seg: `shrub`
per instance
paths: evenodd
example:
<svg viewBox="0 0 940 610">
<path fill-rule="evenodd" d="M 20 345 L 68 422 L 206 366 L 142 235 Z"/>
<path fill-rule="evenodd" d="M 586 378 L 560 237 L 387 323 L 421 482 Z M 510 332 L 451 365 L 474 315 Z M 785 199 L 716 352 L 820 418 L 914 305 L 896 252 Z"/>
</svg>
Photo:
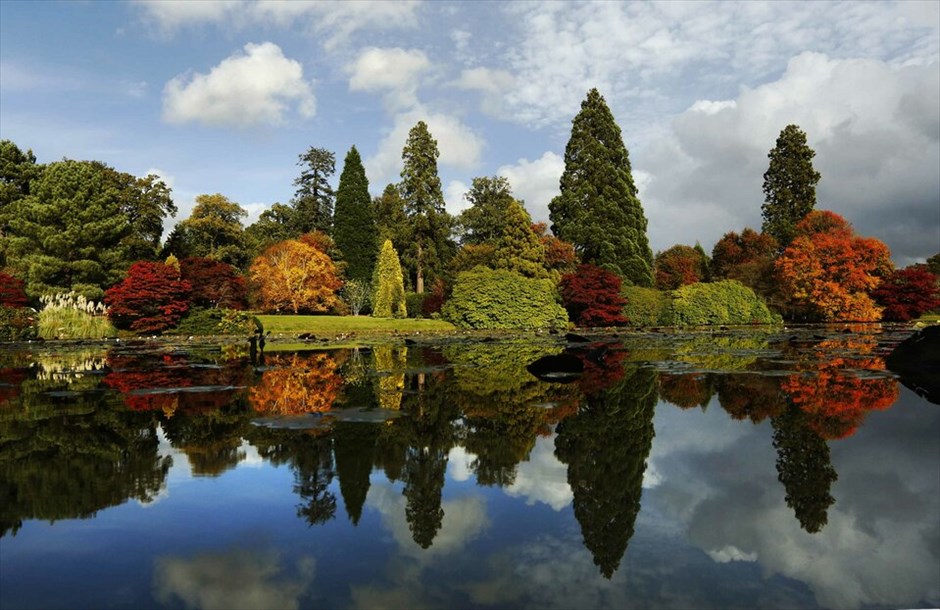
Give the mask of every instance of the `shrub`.
<svg viewBox="0 0 940 610">
<path fill-rule="evenodd" d="M 764 302 L 749 288 L 734 280 L 726 280 L 721 282 L 692 284 L 678 289 L 672 292 L 672 300 L 667 309 L 667 323 L 677 326 L 731 324 L 778 324 L 783 321 L 778 314 L 771 313 Z"/>
<path fill-rule="evenodd" d="M 624 299 L 620 293 L 622 283 L 620 277 L 609 271 L 590 264 L 581 264 L 574 273 L 562 276 L 559 288 L 564 305 L 570 319 L 579 326 L 590 327 L 620 326 L 626 324 L 627 320 L 623 314 Z"/>
<path fill-rule="evenodd" d="M 105 294 L 105 301 L 109 307 L 108 316 L 117 328 L 134 330 L 140 332 L 161 332 L 177 325 L 189 308 L 188 296 L 191 288 L 189 283 L 180 279 L 178 270 L 172 266 L 159 262 L 140 261 L 133 264 L 128 271 L 127 277 L 120 283 L 108 289 Z"/>
<path fill-rule="evenodd" d="M 181 278 L 191 284 L 190 300 L 194 307 L 211 307 L 241 309 L 245 309 L 247 302 L 247 286 L 245 280 L 232 265 L 216 260 L 202 257 L 189 257 L 179 261 L 178 266 Z"/>
<path fill-rule="evenodd" d="M 97 339 L 116 335 L 117 331 L 107 318 L 107 311 L 104 304 L 88 300 L 83 296 L 73 292 L 40 297 L 43 307 L 38 316 L 38 335 L 45 339 Z"/>
<path fill-rule="evenodd" d="M 428 293 L 423 293 L 405 292 L 405 303 L 407 312 L 409 318 L 417 318 L 423 316 L 423 304 Z"/>
<path fill-rule="evenodd" d="M 443 307 L 442 314 L 445 319 L 462 328 L 518 329 L 565 327 L 569 321 L 566 311 L 558 302 L 556 288 L 551 280 L 527 278 L 515 272 L 478 267 L 472 270 L 458 274 L 451 297 Z"/>
<path fill-rule="evenodd" d="M 0 306 L 15 308 L 25 307 L 28 303 L 27 296 L 25 292 L 25 282 L 12 276 L 0 272 Z"/>
<path fill-rule="evenodd" d="M 371 299 L 372 287 L 370 283 L 362 280 L 353 279 L 346 282 L 341 292 L 342 299 L 354 316 L 358 316 L 361 312 L 369 307 Z"/>
<path fill-rule="evenodd" d="M 174 333 L 186 335 L 211 335 L 220 334 L 219 327 L 222 321 L 223 315 L 223 310 L 211 308 L 199 307 L 188 310 L 186 317 L 182 318 L 178 326 L 174 329 Z"/>
<path fill-rule="evenodd" d="M 407 316 L 403 278 L 399 257 L 390 240 L 386 240 L 383 244 L 373 274 L 372 286 L 374 291 L 372 298 L 373 312 L 373 317 L 391 317 L 402 318 Z"/>
<path fill-rule="evenodd" d="M 623 286 L 620 293 L 626 300 L 623 312 L 629 324 L 636 326 L 652 326 L 668 324 L 668 310 L 670 302 L 669 294 L 654 288 L 648 288 L 636 286 Z"/>
<path fill-rule="evenodd" d="M 894 271 L 884 278 L 882 282 L 871 294 L 878 305 L 884 307 L 883 319 L 891 321 L 908 321 L 940 306 L 940 288 L 937 283 L 937 276 L 931 273 L 927 265 L 921 264 Z"/>
<path fill-rule="evenodd" d="M 34 311 L 28 308 L 22 307 L 11 307 L 0 304 L 0 341 L 24 341 L 36 338 L 38 332 L 37 323 L 37 317 Z"/>
</svg>

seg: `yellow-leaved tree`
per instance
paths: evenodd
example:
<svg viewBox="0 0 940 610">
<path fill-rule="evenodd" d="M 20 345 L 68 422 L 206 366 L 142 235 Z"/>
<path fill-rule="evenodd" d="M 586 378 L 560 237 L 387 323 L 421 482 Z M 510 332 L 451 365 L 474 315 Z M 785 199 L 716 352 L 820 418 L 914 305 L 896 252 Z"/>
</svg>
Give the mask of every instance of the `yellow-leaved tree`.
<svg viewBox="0 0 940 610">
<path fill-rule="evenodd" d="M 283 311 L 321 313 L 329 310 L 338 304 L 336 293 L 342 286 L 335 264 L 327 254 L 308 244 L 298 240 L 287 240 L 272 245 L 253 261 L 249 273 L 259 306 L 262 310 L 279 312 Z"/>
</svg>

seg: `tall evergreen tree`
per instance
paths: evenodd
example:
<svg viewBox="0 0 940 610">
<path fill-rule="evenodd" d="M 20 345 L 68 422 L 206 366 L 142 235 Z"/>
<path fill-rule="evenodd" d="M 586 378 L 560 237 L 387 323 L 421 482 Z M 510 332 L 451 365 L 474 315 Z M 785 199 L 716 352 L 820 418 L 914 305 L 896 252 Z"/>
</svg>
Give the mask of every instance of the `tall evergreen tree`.
<svg viewBox="0 0 940 610">
<path fill-rule="evenodd" d="M 503 230 L 493 243 L 495 247 L 494 258 L 494 269 L 507 269 L 531 278 L 541 278 L 548 277 L 549 273 L 544 264 L 545 253 L 544 248 L 539 238 L 532 229 L 531 218 L 520 202 L 512 200 L 504 211 Z"/>
<path fill-rule="evenodd" d="M 303 168 L 301 174 L 293 183 L 297 188 L 292 203 L 297 212 L 295 216 L 296 228 L 297 233 L 305 233 L 317 230 L 330 234 L 333 220 L 334 192 L 328 181 L 335 172 L 335 154 L 323 148 L 310 147 L 306 153 L 300 155 L 297 165 Z"/>
<path fill-rule="evenodd" d="M 334 220 L 334 239 L 347 264 L 346 272 L 349 279 L 368 281 L 371 277 L 377 256 L 376 229 L 368 186 L 368 181 L 357 149 L 354 145 L 346 156 L 337 191 Z"/>
<path fill-rule="evenodd" d="M 786 248 L 795 236 L 796 225 L 812 211 L 816 203 L 815 187 L 821 176 L 814 168 L 812 162 L 815 152 L 807 144 L 806 134 L 797 125 L 791 124 L 782 130 L 776 141 L 776 145 L 768 154 L 770 161 L 768 169 L 764 175 L 763 191 L 765 195 L 765 202 L 762 206 L 763 224 L 761 230 L 777 239 L 780 249 Z"/>
<path fill-rule="evenodd" d="M 397 185 L 393 184 L 388 184 L 381 195 L 373 199 L 373 216 L 375 220 L 377 233 L 376 246 L 378 250 L 386 240 L 391 240 L 393 244 L 401 244 L 410 242 L 410 229 L 407 217 L 405 213 L 404 201 Z"/>
<path fill-rule="evenodd" d="M 492 177 L 478 177 L 473 179 L 471 189 L 466 193 L 465 198 L 471 205 L 461 213 L 458 219 L 458 224 L 462 237 L 462 243 L 476 245 L 494 242 L 504 232 L 504 223 L 507 209 L 515 201 L 508 180 L 500 176 Z"/>
<path fill-rule="evenodd" d="M 647 223 L 632 175 L 628 152 L 623 142 L 620 129 L 601 94 L 595 89 L 591 89 L 572 123 L 572 131 L 565 153 L 565 169 L 560 180 L 560 193 L 549 205 L 553 234 L 573 244 L 584 262 L 603 267 L 618 274 L 628 283 L 641 286 L 653 286 L 653 257 L 646 234 Z"/>
<path fill-rule="evenodd" d="M 412 234 L 407 249 L 402 252 L 409 271 L 414 273 L 416 292 L 423 293 L 425 281 L 435 279 L 443 274 L 447 263 L 453 255 L 455 247 L 451 239 L 454 222 L 452 217 L 446 212 L 441 184 L 437 171 L 438 148 L 424 121 L 419 121 L 410 131 L 402 153 L 403 163 L 400 188 Z"/>
</svg>

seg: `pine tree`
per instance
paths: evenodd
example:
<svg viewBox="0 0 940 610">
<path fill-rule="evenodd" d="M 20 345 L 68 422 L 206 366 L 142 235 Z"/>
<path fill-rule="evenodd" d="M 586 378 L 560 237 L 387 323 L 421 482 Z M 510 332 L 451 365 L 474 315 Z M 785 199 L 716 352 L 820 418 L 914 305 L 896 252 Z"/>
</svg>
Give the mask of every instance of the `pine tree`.
<svg viewBox="0 0 940 610">
<path fill-rule="evenodd" d="M 375 265 L 377 255 L 376 230 L 367 178 L 357 149 L 354 145 L 346 156 L 337 191 L 334 220 L 334 239 L 347 264 L 346 272 L 350 279 L 368 281 Z"/>
<path fill-rule="evenodd" d="M 572 123 L 572 130 L 565 154 L 565 170 L 560 180 L 560 194 L 549 205 L 553 234 L 573 244 L 585 263 L 591 263 L 617 273 L 629 284 L 651 287 L 653 283 L 653 258 L 646 233 L 647 223 L 632 176 L 628 152 L 623 142 L 620 130 L 604 99 L 596 89 L 591 89 Z"/>
<path fill-rule="evenodd" d="M 386 240 L 380 252 L 373 276 L 373 287 L 374 293 L 372 301 L 374 317 L 405 317 L 407 313 L 406 309 L 402 271 L 398 256 L 390 240 Z"/>
<path fill-rule="evenodd" d="M 796 225 L 812 211 L 816 203 L 815 187 L 821 176 L 814 170 L 812 162 L 815 153 L 807 144 L 806 134 L 797 125 L 791 124 L 782 130 L 776 141 L 776 145 L 768 154 L 770 161 L 768 169 L 764 175 L 763 191 L 765 195 L 765 202 L 762 206 L 763 223 L 762 230 L 777 239 L 780 249 L 786 248 L 795 236 Z"/>
<path fill-rule="evenodd" d="M 328 181 L 335 171 L 335 154 L 323 148 L 310 147 L 306 153 L 300 155 L 297 165 L 303 168 L 301 174 L 294 182 L 294 186 L 298 187 L 292 203 L 297 212 L 295 216 L 295 232 L 304 233 L 317 230 L 330 234 L 332 229 L 334 193 Z"/>
<path fill-rule="evenodd" d="M 453 255 L 455 249 L 451 237 L 454 222 L 452 217 L 446 212 L 441 184 L 437 171 L 438 148 L 425 123 L 421 120 L 409 131 L 409 136 L 402 153 L 403 163 L 400 188 L 412 234 L 408 249 L 404 251 L 406 264 L 414 273 L 416 292 L 423 293 L 425 280 L 432 280 L 442 275 L 446 264 Z"/>
</svg>

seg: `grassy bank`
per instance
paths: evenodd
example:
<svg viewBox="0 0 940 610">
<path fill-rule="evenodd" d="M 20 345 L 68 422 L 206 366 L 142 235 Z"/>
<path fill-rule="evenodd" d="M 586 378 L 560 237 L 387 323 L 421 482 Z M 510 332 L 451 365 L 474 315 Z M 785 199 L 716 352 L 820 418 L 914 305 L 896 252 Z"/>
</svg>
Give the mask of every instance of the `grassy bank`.
<svg viewBox="0 0 940 610">
<path fill-rule="evenodd" d="M 374 318 L 370 316 L 324 316 L 302 315 L 259 315 L 258 318 L 264 326 L 265 331 L 270 331 L 274 334 L 297 334 L 301 333 L 326 334 L 357 332 L 385 332 L 448 331 L 456 329 L 453 325 L 442 320 L 412 319 Z"/>
</svg>

